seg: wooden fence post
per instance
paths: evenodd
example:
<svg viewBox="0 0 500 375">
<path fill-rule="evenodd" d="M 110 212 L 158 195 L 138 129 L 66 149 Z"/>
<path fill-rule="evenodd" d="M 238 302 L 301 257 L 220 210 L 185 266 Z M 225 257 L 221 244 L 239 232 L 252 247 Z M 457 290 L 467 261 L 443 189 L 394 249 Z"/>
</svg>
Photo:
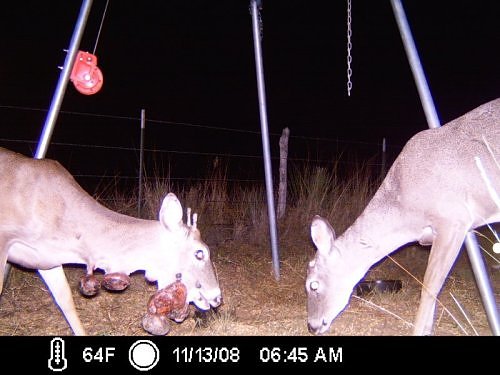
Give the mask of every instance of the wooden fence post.
<svg viewBox="0 0 500 375">
<path fill-rule="evenodd" d="M 387 156 L 386 151 L 386 138 L 384 137 L 382 141 L 381 161 L 381 169 L 380 178 L 382 181 L 385 177 L 386 173 L 386 160 Z"/>
<path fill-rule="evenodd" d="M 278 199 L 277 216 L 279 220 L 284 216 L 286 209 L 287 182 L 287 162 L 288 152 L 289 128 L 284 128 L 279 141 L 280 153 L 279 181 L 278 195 Z"/>
</svg>

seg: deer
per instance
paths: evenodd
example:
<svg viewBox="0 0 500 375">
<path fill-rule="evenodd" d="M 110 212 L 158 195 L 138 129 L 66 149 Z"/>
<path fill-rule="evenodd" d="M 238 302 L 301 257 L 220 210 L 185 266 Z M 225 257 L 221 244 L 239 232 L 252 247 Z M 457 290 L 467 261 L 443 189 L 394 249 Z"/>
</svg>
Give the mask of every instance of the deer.
<svg viewBox="0 0 500 375">
<path fill-rule="evenodd" d="M 346 308 L 354 287 L 374 264 L 393 252 L 411 243 L 431 246 L 421 292 L 419 306 L 414 320 L 413 335 L 431 335 L 433 330 L 436 300 L 459 253 L 467 233 L 481 226 L 500 221 L 500 208 L 493 198 L 491 191 L 500 191 L 500 97 L 482 105 L 438 128 L 423 130 L 411 137 L 395 160 L 379 187 L 362 212 L 348 229 L 339 238 L 326 218 L 315 215 L 310 226 L 311 239 L 316 249 L 315 257 L 308 263 L 305 285 L 307 296 L 307 322 L 310 333 L 323 334 L 329 330 L 334 320 Z M 483 178 L 477 163 L 479 159 L 488 181 Z"/>
<path fill-rule="evenodd" d="M 187 303 L 192 303 L 201 310 L 208 310 L 221 304 L 222 295 L 210 256 L 209 247 L 202 240 L 197 224 L 197 214 L 191 214 L 188 208 L 187 220 L 184 224 L 182 204 L 174 193 L 168 193 L 163 199 L 157 220 L 149 220 L 128 216 L 109 209 L 98 202 L 78 184 L 74 178 L 58 161 L 47 159 L 34 159 L 0 147 L 0 294 L 3 288 L 4 272 L 7 262 L 30 269 L 37 270 L 75 335 L 85 335 L 86 331 L 78 316 L 63 266 L 68 264 L 85 265 L 87 275 L 91 275 L 97 269 L 104 271 L 105 275 L 127 275 L 142 270 L 146 279 L 151 282 L 156 282 L 159 290 L 180 279 L 187 289 Z"/>
</svg>

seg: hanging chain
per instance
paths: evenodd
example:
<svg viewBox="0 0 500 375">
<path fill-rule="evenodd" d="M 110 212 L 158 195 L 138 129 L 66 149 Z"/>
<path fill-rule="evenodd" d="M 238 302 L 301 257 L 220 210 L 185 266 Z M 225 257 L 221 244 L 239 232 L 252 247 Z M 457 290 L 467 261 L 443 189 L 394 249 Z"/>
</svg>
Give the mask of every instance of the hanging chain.
<svg viewBox="0 0 500 375">
<path fill-rule="evenodd" d="M 99 39 L 103 25 L 103 24 L 108 6 L 109 2 L 109 0 L 107 0 L 101 21 L 96 40 L 93 51 L 93 55 L 95 55 Z"/>
<path fill-rule="evenodd" d="M 352 34 L 351 23 L 352 25 L 351 8 L 351 0 L 347 0 L 347 90 L 348 96 L 350 96 L 352 87 L 352 83 L 351 79 L 352 73 L 351 62 L 352 64 L 352 58 L 351 54 L 352 46 L 351 38 Z"/>
</svg>

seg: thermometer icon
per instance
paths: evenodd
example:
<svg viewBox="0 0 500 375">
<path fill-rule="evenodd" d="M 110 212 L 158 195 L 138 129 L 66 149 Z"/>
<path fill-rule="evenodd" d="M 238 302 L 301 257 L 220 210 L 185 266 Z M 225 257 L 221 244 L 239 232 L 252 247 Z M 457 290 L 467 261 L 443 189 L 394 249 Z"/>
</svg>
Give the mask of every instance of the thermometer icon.
<svg viewBox="0 0 500 375">
<path fill-rule="evenodd" d="M 51 340 L 50 345 L 50 357 L 48 361 L 48 368 L 55 372 L 59 372 L 65 370 L 67 367 L 67 360 L 65 357 L 65 343 L 63 339 L 59 337 L 56 337 Z"/>
</svg>

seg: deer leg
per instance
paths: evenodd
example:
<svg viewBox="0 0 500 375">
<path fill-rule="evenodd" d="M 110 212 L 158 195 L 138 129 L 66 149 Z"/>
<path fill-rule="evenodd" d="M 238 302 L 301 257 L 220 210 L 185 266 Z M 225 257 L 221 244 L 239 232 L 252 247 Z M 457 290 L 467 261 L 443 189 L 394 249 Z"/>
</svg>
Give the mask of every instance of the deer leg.
<svg viewBox="0 0 500 375">
<path fill-rule="evenodd" d="M 77 314 L 72 296 L 71 290 L 68 283 L 62 265 L 49 270 L 40 270 L 38 271 L 52 294 L 55 301 L 60 308 L 73 331 L 75 335 L 85 335 L 86 333 Z"/>
<path fill-rule="evenodd" d="M 0 297 L 4 287 L 7 283 L 10 272 L 11 265 L 7 263 L 9 247 L 7 243 L 8 241 L 4 234 L 0 238 Z"/>
<path fill-rule="evenodd" d="M 463 226 L 455 225 L 457 226 L 440 231 L 434 240 L 430 253 L 427 267 L 424 278 L 419 308 L 416 316 L 413 335 L 428 335 L 432 333 L 436 300 L 445 280 L 455 261 L 458 255 L 464 240 L 466 231 Z"/>
<path fill-rule="evenodd" d="M 1 250 L 0 251 L 0 296 L 1 296 L 3 289 L 4 284 L 6 284 L 10 271 L 10 264 L 7 264 L 7 251 L 3 251 L 5 250 L 3 249 Z"/>
</svg>

